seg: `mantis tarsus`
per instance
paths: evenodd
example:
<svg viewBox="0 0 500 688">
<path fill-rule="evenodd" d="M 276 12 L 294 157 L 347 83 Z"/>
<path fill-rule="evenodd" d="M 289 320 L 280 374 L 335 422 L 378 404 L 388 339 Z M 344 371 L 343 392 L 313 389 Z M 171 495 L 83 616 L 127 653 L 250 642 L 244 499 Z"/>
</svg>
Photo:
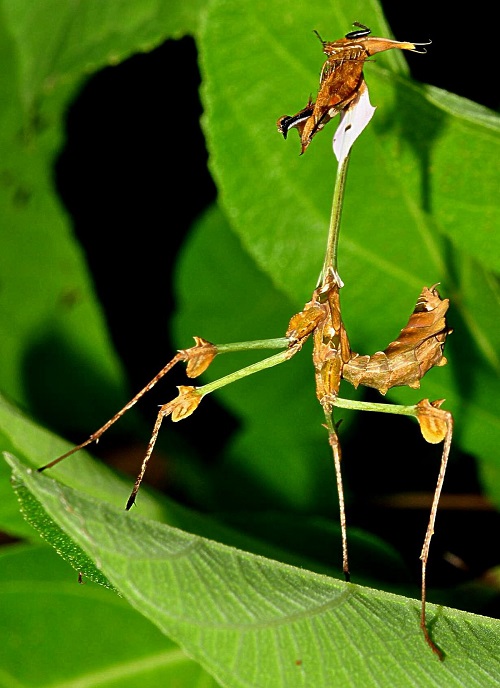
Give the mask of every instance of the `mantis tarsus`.
<svg viewBox="0 0 500 688">
<path fill-rule="evenodd" d="M 341 114 L 341 124 L 336 135 L 338 165 L 325 258 L 319 280 L 310 300 L 301 311 L 292 317 L 284 337 L 251 342 L 216 345 L 195 336 L 195 346 L 179 351 L 165 367 L 113 417 L 85 441 L 40 469 L 45 470 L 98 439 L 169 371 L 180 361 L 187 362 L 187 376 L 194 379 L 205 371 L 216 355 L 250 349 L 280 349 L 279 353 L 203 386 L 180 386 L 178 396 L 160 408 L 142 465 L 126 505 L 127 511 L 134 503 L 164 418 L 170 416 L 175 423 L 192 414 L 204 396 L 239 379 L 287 361 L 299 352 L 306 340 L 312 337 L 317 399 L 322 407 L 334 462 L 339 500 L 343 569 L 346 580 L 350 578 L 347 543 L 347 533 L 341 471 L 341 450 L 334 415 L 335 407 L 414 416 L 418 420 L 424 438 L 431 443 L 443 442 L 442 459 L 427 529 L 420 557 L 422 565 L 421 608 L 421 627 L 426 641 L 440 659 L 444 657 L 430 637 L 426 622 L 426 570 L 438 504 L 451 445 L 453 422 L 451 414 L 441 408 L 442 400 L 431 402 L 425 399 L 413 406 L 406 406 L 345 400 L 338 396 L 342 378 L 354 384 L 374 387 L 384 395 L 392 386 L 403 385 L 418 388 L 422 377 L 431 367 L 444 365 L 443 347 L 450 330 L 446 324 L 447 299 L 441 300 L 435 286 L 423 288 L 412 315 L 396 340 L 383 351 L 370 356 L 361 356 L 352 352 L 341 315 L 340 290 L 343 286 L 337 267 L 337 248 L 344 191 L 351 146 L 371 118 L 374 110 L 367 107 L 367 90 L 363 74 L 364 62 L 373 54 L 394 48 L 415 51 L 418 44 L 397 42 L 389 39 L 370 37 L 370 28 L 355 22 L 359 29 L 334 42 L 321 41 L 326 58 L 322 71 L 316 103 L 309 99 L 308 104 L 294 116 L 283 116 L 278 119 L 278 128 L 285 138 L 291 128 L 297 128 L 301 142 L 301 153 L 305 152 L 315 135 L 337 114 Z"/>
</svg>

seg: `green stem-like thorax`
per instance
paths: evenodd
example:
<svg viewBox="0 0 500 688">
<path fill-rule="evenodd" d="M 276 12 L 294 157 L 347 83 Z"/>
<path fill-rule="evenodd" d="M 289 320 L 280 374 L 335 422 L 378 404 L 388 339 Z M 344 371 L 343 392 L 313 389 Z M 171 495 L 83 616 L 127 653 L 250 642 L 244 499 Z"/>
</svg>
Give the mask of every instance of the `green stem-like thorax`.
<svg viewBox="0 0 500 688">
<path fill-rule="evenodd" d="M 338 166 L 333 195 L 332 206 L 325 258 L 320 278 L 320 284 L 324 284 L 331 268 L 336 275 L 338 270 L 337 259 L 338 246 L 342 209 L 350 152 L 341 160 Z"/>
</svg>

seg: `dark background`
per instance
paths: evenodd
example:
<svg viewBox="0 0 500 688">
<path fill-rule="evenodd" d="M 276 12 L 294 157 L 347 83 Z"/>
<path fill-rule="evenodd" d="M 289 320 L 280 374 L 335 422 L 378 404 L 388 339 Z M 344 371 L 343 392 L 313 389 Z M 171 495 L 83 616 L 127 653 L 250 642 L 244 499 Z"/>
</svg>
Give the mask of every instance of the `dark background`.
<svg viewBox="0 0 500 688">
<path fill-rule="evenodd" d="M 131 390 L 139 390 L 174 354 L 168 330 L 169 317 L 174 307 L 171 277 L 178 250 L 193 220 L 216 198 L 216 190 L 207 169 L 207 154 L 199 123 L 201 108 L 197 92 L 200 79 L 194 40 L 169 41 L 150 54 L 137 55 L 117 67 L 104 69 L 88 81 L 67 115 L 67 143 L 54 170 L 60 194 L 73 219 L 74 229 L 84 249 L 113 339 L 129 376 Z M 496 61 L 487 28 L 472 27 L 465 14 L 438 12 L 437 4 L 426 1 L 401 12 L 401 2 L 382 2 L 394 35 L 401 40 L 433 41 L 425 58 L 405 53 L 413 78 L 451 91 L 494 109 L 499 107 L 498 87 L 494 89 Z M 349 513 L 349 522 L 379 533 L 406 554 L 418 577 L 419 562 L 412 535 L 421 541 L 427 520 L 427 508 L 398 510 L 389 504 L 376 506 L 374 496 L 405 490 L 432 491 L 437 469 L 437 454 L 431 452 L 415 469 L 401 465 L 401 458 L 422 442 L 416 427 L 411 430 L 404 420 L 404 434 L 391 454 L 385 447 L 383 467 L 378 462 L 381 447 L 360 445 L 349 453 L 357 457 L 356 467 L 345 462 L 345 478 L 358 496 Z M 498 518 L 479 497 L 479 508 L 467 510 L 464 496 L 462 509 L 446 508 L 446 497 L 438 517 L 438 527 L 432 549 L 431 583 L 446 585 L 480 575 L 498 561 L 497 553 L 482 536 L 499 526 Z M 235 428 L 235 421 L 209 397 L 198 422 L 218 428 L 216 433 L 191 432 L 188 440 L 206 461 L 217 452 L 207 445 L 212 435 L 220 448 Z M 448 473 L 445 491 L 475 498 L 480 492 L 473 459 L 454 451 L 452 468 Z M 394 436 L 395 418 L 372 418 L 373 414 L 360 414 L 358 437 Z M 158 404 L 165 402 L 165 391 L 153 391 L 141 405 L 141 413 L 152 427 Z M 444 555 L 448 550 L 463 560 L 465 569 L 450 564 Z M 170 216 L 176 216 L 175 233 L 164 231 Z M 178 103 L 182 103 L 182 128 L 178 130 Z M 478 58 L 469 46 L 474 40 L 478 42 Z M 181 384 L 185 379 L 180 373 L 170 383 Z M 175 432 L 183 433 L 181 423 Z M 447 533 L 442 544 L 440 533 Z M 491 606 L 485 613 L 495 614 Z M 203 437 L 203 446 L 195 437 Z"/>
</svg>

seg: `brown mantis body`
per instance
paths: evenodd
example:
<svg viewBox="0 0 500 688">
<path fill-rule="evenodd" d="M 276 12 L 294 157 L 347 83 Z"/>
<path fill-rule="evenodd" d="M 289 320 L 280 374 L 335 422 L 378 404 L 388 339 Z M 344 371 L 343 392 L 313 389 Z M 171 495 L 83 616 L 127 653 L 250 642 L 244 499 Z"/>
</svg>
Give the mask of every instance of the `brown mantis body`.
<svg viewBox="0 0 500 688">
<path fill-rule="evenodd" d="M 341 315 L 340 290 L 343 286 L 336 269 L 336 251 L 341 204 L 348 159 L 348 152 L 339 165 L 327 251 L 321 277 L 310 301 L 290 319 L 285 336 L 278 339 L 222 345 L 215 345 L 199 337 L 195 337 L 195 346 L 182 350 L 122 409 L 84 442 L 40 469 L 45 470 L 96 440 L 165 375 L 179 361 L 187 362 L 187 377 L 194 378 L 203 373 L 217 354 L 249 348 L 281 348 L 281 352 L 202 387 L 180 386 L 178 396 L 160 408 L 142 465 L 125 508 L 130 509 L 134 503 L 164 418 L 170 416 L 174 423 L 192 414 L 205 395 L 227 384 L 290 359 L 299 352 L 307 339 L 313 337 L 313 359 L 317 398 L 324 411 L 326 427 L 334 461 L 339 499 L 344 577 L 349 581 L 346 522 L 341 471 L 341 450 L 333 413 L 336 407 L 405 414 L 417 418 L 425 440 L 432 443 L 443 442 L 442 459 L 427 529 L 420 557 L 422 564 L 421 613 L 420 624 L 426 641 L 441 660 L 443 655 L 429 636 L 426 621 L 426 573 L 429 549 L 451 444 L 453 421 L 451 414 L 440 408 L 443 400 L 430 402 L 426 398 L 414 406 L 396 406 L 349 401 L 339 398 L 341 380 L 345 379 L 356 387 L 360 385 L 372 387 L 384 394 L 392 387 L 403 385 L 418 388 L 422 378 L 431 367 L 444 365 L 443 349 L 447 335 L 452 331 L 445 324 L 449 302 L 440 298 L 435 286 L 423 289 L 408 322 L 399 335 L 384 351 L 366 357 L 352 352 Z M 369 37 L 370 29 L 357 23 L 359 29 L 334 42 L 321 41 L 327 58 L 321 73 L 319 90 L 316 102 L 309 101 L 306 107 L 293 117 L 285 116 L 278 119 L 278 129 L 286 138 L 289 128 L 298 128 L 303 154 L 313 137 L 333 117 L 350 106 L 364 85 L 363 66 L 367 58 L 376 53 L 393 48 L 415 50 L 415 44 Z"/>
<path fill-rule="evenodd" d="M 297 128 L 301 141 L 301 155 L 305 152 L 315 134 L 319 131 L 334 117 L 347 107 L 357 95 L 364 80 L 363 73 L 364 64 L 367 59 L 377 53 L 392 49 L 398 49 L 416 51 L 416 44 L 369 36 L 371 31 L 367 26 L 354 22 L 361 30 L 348 33 L 345 37 L 332 42 L 325 41 L 316 33 L 323 46 L 323 52 L 328 56 L 320 74 L 320 84 L 315 103 L 310 98 L 308 104 L 294 116 L 281 116 L 277 122 L 278 131 L 286 138 L 289 128 Z"/>
</svg>

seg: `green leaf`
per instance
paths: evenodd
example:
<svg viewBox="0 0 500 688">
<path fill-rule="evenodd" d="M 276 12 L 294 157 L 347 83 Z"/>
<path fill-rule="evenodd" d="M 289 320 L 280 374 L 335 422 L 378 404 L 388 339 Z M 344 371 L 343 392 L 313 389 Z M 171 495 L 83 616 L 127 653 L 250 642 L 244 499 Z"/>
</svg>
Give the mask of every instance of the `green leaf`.
<svg viewBox="0 0 500 688">
<path fill-rule="evenodd" d="M 5 394 L 47 422 L 57 422 L 77 432 L 95 427 L 108 411 L 126 400 L 123 373 L 109 340 L 80 247 L 72 235 L 70 220 L 61 206 L 54 187 L 53 164 L 63 142 L 63 124 L 68 102 L 89 72 L 124 59 L 137 51 L 151 49 L 164 40 L 195 31 L 201 14 L 199 2 L 163 2 L 159 0 L 102 3 L 94 0 L 83 3 L 54 0 L 34 4 L 28 0 L 5 0 L 0 10 L 0 145 L 2 152 L 0 175 L 0 206 L 3 230 L 0 240 L 0 358 L 3 363 L 0 373 L 0 387 Z M 47 396 L 47 389 L 63 379 L 65 392 Z M 71 399 L 72 389 L 80 389 L 76 399 Z"/>
<path fill-rule="evenodd" d="M 234 549 L 119 510 L 35 473 L 11 457 L 16 490 L 22 502 L 29 490 L 48 513 L 94 561 L 125 598 L 211 673 L 223 686 L 263 688 L 281 686 L 331 686 L 333 682 L 348 686 L 378 686 L 382 675 L 386 685 L 408 686 L 433 684 L 492 686 L 498 673 L 499 621 L 429 605 L 428 615 L 433 637 L 446 653 L 446 661 L 440 664 L 423 640 L 418 622 L 419 602 L 342 582 Z"/>
<path fill-rule="evenodd" d="M 72 445 L 64 441 L 30 421 L 16 408 L 0 396 L 0 437 L 2 450 L 9 450 L 23 457 L 33 468 L 37 468 L 69 450 Z M 130 482 L 116 475 L 102 464 L 91 459 L 85 452 L 81 452 L 73 461 L 62 462 L 54 471 L 57 476 L 68 484 L 83 490 L 88 490 L 95 497 L 123 507 L 131 487 Z M 18 537 L 33 536 L 32 530 L 27 528 L 19 513 L 19 508 L 8 483 L 9 472 L 3 461 L 0 465 L 0 526 L 3 531 Z M 164 513 L 164 506 L 145 490 L 141 507 L 150 517 L 161 519 Z"/>
<path fill-rule="evenodd" d="M 289 540 L 280 535 L 274 524 L 277 518 L 280 523 L 284 515 L 269 511 L 257 518 L 250 514 L 243 529 L 236 518 L 236 527 L 229 526 L 204 514 L 198 513 L 151 491 L 144 485 L 141 489 L 137 504 L 141 515 L 215 540 L 260 554 L 329 574 L 340 575 L 340 570 L 331 565 L 330 557 L 325 555 L 325 545 L 329 551 L 340 551 L 340 532 L 338 526 L 301 517 L 299 526 L 306 546 L 299 548 L 296 538 Z M 85 553 L 54 523 L 49 523 L 42 509 L 33 504 L 23 510 L 25 521 L 19 512 L 19 505 L 10 486 L 10 470 L 3 460 L 0 464 L 0 528 L 12 536 L 33 539 L 35 535 L 33 528 L 78 570 L 83 570 L 88 578 L 107 584 Z M 0 397 L 0 438 L 2 448 L 23 457 L 23 461 L 34 470 L 71 448 L 69 444 L 25 418 L 21 412 Z M 77 456 L 62 462 L 50 470 L 50 474 L 67 485 L 85 493 L 98 503 L 100 499 L 123 510 L 132 486 L 131 479 L 117 475 L 103 464 L 93 459 L 82 450 Z M 407 583 L 409 577 L 397 555 L 375 537 L 360 533 L 353 529 L 350 540 L 353 563 L 358 563 L 359 580 L 373 581 L 382 577 L 385 581 L 400 586 Z M 212 479 L 216 485 L 220 479 L 216 474 Z M 368 559 L 371 563 L 371 569 L 365 565 Z M 209 481 L 208 475 L 204 481 L 205 487 Z M 261 526 L 267 520 L 267 528 Z"/>
<path fill-rule="evenodd" d="M 62 207 L 53 184 L 53 163 L 63 144 L 64 117 L 70 99 L 90 70 L 117 62 L 135 52 L 151 48 L 165 39 L 196 31 L 201 12 L 197 2 L 116 2 L 94 2 L 78 3 L 56 0 L 39 3 L 5 0 L 0 9 L 0 147 L 3 153 L 0 168 L 0 211 L 3 219 L 0 237 L 0 390 L 9 398 L 44 422 L 83 435 L 98 427 L 109 414 L 128 400 L 124 373 L 109 338 L 81 248 L 72 233 L 71 220 Z M 0 508 L 3 528 L 14 535 L 27 532 L 9 488 Z M 3 421 L 2 449 L 14 448 L 21 437 L 14 432 L 16 413 L 9 409 Z M 49 441 L 42 462 L 55 457 L 59 450 Z M 107 484 L 102 475 L 95 485 Z M 28 433 L 26 444 L 34 437 Z"/>
<path fill-rule="evenodd" d="M 7 0 L 3 3 L 5 20 L 15 41 L 18 59 L 22 99 L 27 108 L 31 107 L 41 94 L 47 94 L 61 83 L 94 71 L 106 65 L 117 64 L 133 54 L 142 51 L 147 52 L 156 47 L 167 38 L 178 38 L 188 33 L 192 34 L 196 32 L 203 4 L 198 0 L 182 1 L 172 0 L 167 4 L 159 0 L 146 0 L 118 1 L 103 3 L 98 0 L 90 0 L 82 4 L 77 4 L 63 0 L 50 0 L 35 5 L 29 0 Z"/>
<path fill-rule="evenodd" d="M 426 86 L 417 92 L 425 105 L 425 124 L 428 128 L 437 118 L 436 140 L 427 145 L 427 156 L 421 161 L 429 166 L 424 170 L 429 186 L 429 210 L 435 216 L 440 231 L 447 235 L 451 242 L 486 268 L 500 272 L 500 240 L 498 230 L 500 215 L 497 193 L 500 176 L 497 166 L 491 164 L 497 157 L 500 151 L 500 116 L 470 101 L 430 86 Z M 412 103 L 411 99 L 400 120 L 405 122 L 405 138 L 409 140 L 422 108 L 414 110 L 413 118 L 409 116 Z M 458 154 L 460 163 L 456 164 Z"/>
<path fill-rule="evenodd" d="M 392 390 L 388 398 L 403 403 L 414 403 L 421 398 L 443 398 L 456 418 L 456 444 L 482 461 L 488 494 L 500 504 L 499 481 L 487 480 L 498 474 L 500 431 L 499 371 L 500 325 L 498 280 L 490 271 L 499 267 L 498 234 L 491 231 L 498 222 L 497 188 L 500 129 L 498 116 L 453 95 L 410 82 L 402 73 L 400 57 L 389 51 L 366 65 L 365 75 L 377 113 L 354 147 L 348 175 L 339 250 L 339 269 L 346 286 L 342 293 L 343 314 L 353 350 L 365 354 L 384 349 L 399 333 L 412 310 L 422 287 L 439 282 L 442 295 L 451 298 L 449 321 L 454 330 L 446 349 L 449 366 L 431 371 L 422 382 L 422 391 Z M 375 34 L 387 34 L 375 4 L 363 7 L 345 2 L 311 8 L 306 4 L 291 10 L 285 1 L 272 2 L 212 3 L 200 40 L 200 57 L 203 75 L 204 125 L 210 150 L 210 165 L 219 187 L 222 207 L 244 247 L 277 288 L 300 308 L 313 291 L 324 253 L 336 165 L 331 149 L 335 121 L 316 137 L 304 156 L 299 157 L 299 143 L 292 133 L 286 142 L 277 134 L 274 123 L 280 115 L 297 113 L 317 87 L 317 75 L 324 59 L 311 29 L 315 28 L 326 38 L 344 35 L 354 16 L 371 26 Z"/>
<path fill-rule="evenodd" d="M 80 586 L 75 575 L 50 548 L 38 546 L 16 545 L 0 550 L 0 605 L 2 609 L 2 623 L 0 627 L 0 685 L 21 688 L 42 688 L 46 686 L 67 686 L 73 688 L 88 686 L 119 686 L 133 688 L 139 684 L 144 688 L 166 685 L 178 688 L 209 688 L 218 685 L 201 668 L 120 597 L 91 583 L 85 578 Z M 57 648 L 57 661 L 54 661 L 54 648 Z"/>
</svg>

